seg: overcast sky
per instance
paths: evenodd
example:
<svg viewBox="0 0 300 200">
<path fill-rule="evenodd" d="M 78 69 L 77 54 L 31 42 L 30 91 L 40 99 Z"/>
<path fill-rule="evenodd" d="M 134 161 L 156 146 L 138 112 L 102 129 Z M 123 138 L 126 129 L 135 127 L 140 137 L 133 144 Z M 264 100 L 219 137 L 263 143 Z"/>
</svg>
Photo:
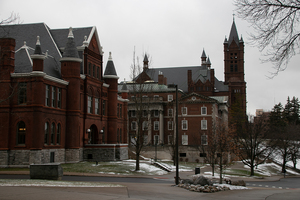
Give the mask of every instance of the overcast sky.
<svg viewBox="0 0 300 200">
<path fill-rule="evenodd" d="M 152 60 L 151 67 L 187 66 L 200 65 L 200 59 L 203 49 L 210 58 L 216 77 L 220 80 L 224 80 L 224 64 L 223 43 L 226 35 L 228 38 L 233 19 L 233 12 L 235 8 L 232 0 L 216 0 L 212 1 L 196 0 L 83 0 L 53 0 L 49 1 L 33 0 L 0 0 L 0 19 L 5 19 L 9 17 L 11 12 L 18 13 L 23 24 L 44 22 L 52 29 L 74 27 L 96 26 L 104 53 L 104 68 L 108 58 L 108 53 L 112 52 L 113 59 L 120 81 L 129 80 L 134 48 L 137 56 L 142 60 L 144 51 L 149 53 Z M 273 70 L 271 62 L 262 64 L 261 59 L 265 59 L 258 48 L 249 44 L 248 34 L 254 31 L 247 22 L 235 17 L 236 24 L 239 36 L 243 36 L 245 44 L 245 77 L 247 84 L 247 105 L 248 113 L 255 114 L 255 109 L 271 110 L 275 104 L 280 102 L 285 104 L 288 96 L 295 96 L 300 98 L 300 81 L 299 77 L 300 73 L 300 55 L 295 56 L 289 64 L 287 69 L 271 80 L 267 78 Z"/>
</svg>

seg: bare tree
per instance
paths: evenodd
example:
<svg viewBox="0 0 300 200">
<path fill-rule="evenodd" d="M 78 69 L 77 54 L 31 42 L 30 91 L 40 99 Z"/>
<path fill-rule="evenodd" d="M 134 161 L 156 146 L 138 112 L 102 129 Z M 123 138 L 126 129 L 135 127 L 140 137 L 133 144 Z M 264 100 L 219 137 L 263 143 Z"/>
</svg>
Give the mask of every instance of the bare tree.
<svg viewBox="0 0 300 200">
<path fill-rule="evenodd" d="M 135 52 L 134 51 L 133 59 L 133 63 L 131 66 L 131 73 L 132 83 L 128 84 L 127 86 L 130 92 L 130 100 L 128 104 L 128 107 L 130 111 L 130 126 L 131 130 L 129 136 L 130 134 L 130 146 L 133 147 L 136 155 L 136 171 L 140 170 L 140 156 L 142 149 L 145 145 L 149 143 L 150 138 L 148 138 L 148 130 L 151 130 L 151 124 L 150 122 L 152 110 L 150 109 L 150 105 L 153 98 L 152 91 L 152 83 L 147 83 L 140 78 L 144 72 L 144 68 L 139 63 L 139 58 L 135 56 Z"/>
<path fill-rule="evenodd" d="M 299 39 L 300 33 L 299 29 L 300 17 L 300 0 L 235 0 L 234 2 L 238 16 L 248 21 L 256 31 L 256 34 L 250 34 L 251 40 L 255 43 L 257 43 L 260 50 L 268 49 L 266 53 L 267 59 L 263 60 L 274 64 L 275 72 L 273 72 L 271 77 L 276 76 L 281 71 L 285 70 L 290 59 L 290 58 L 296 54 L 297 49 L 299 49 Z"/>
<path fill-rule="evenodd" d="M 239 152 L 237 154 L 242 161 L 245 165 L 249 166 L 251 171 L 250 176 L 254 176 L 254 168 L 260 164 L 264 163 L 266 159 L 268 159 L 272 152 L 272 148 L 266 140 L 269 139 L 268 134 L 269 133 L 268 129 L 267 116 L 263 115 L 263 116 L 256 118 L 246 122 L 245 126 L 244 131 L 240 132 L 239 131 L 235 132 L 233 138 L 238 147 Z"/>
</svg>

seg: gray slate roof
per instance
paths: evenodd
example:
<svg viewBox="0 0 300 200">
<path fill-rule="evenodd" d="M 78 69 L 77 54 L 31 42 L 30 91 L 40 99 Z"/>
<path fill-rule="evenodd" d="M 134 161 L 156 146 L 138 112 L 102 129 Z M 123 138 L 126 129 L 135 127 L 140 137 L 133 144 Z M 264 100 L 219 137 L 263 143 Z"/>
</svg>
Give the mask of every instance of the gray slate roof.
<svg viewBox="0 0 300 200">
<path fill-rule="evenodd" d="M 44 72 L 53 77 L 60 78 L 61 76 L 61 68 L 59 60 L 62 56 L 62 50 L 65 46 L 67 42 L 68 38 L 69 28 L 61 29 L 51 29 L 44 23 L 35 23 L 33 24 L 26 24 L 8 25 L 4 25 L 0 26 L 0 38 L 13 38 L 16 40 L 16 44 L 15 51 L 16 49 L 15 60 L 15 73 L 24 73 L 32 71 L 32 67 L 30 55 L 34 54 L 34 50 L 36 46 L 37 36 L 40 36 L 41 50 L 44 55 L 48 50 L 48 55 L 44 61 Z M 86 27 L 82 28 L 73 28 L 74 40 L 77 47 L 82 46 L 84 40 L 84 36 L 90 38 L 93 33 L 94 27 Z M 24 41 L 26 41 L 26 48 L 20 48 L 24 45 Z M 83 53 L 79 52 L 79 57 L 82 58 L 82 54 Z"/>
<path fill-rule="evenodd" d="M 177 84 L 179 89 L 180 89 L 184 92 L 188 93 L 188 79 L 187 74 L 188 70 L 192 70 L 192 77 L 193 81 L 196 81 L 200 79 L 203 83 L 207 80 L 211 81 L 210 80 L 210 70 L 206 67 L 208 66 L 187 66 L 183 67 L 179 67 L 157 68 L 152 68 L 147 70 L 147 74 L 156 82 L 158 82 L 158 75 L 161 71 L 165 78 L 166 76 L 167 78 L 167 83 L 170 84 Z M 228 91 L 228 85 L 224 85 L 224 82 L 220 81 L 215 77 L 215 87 L 217 91 Z"/>
</svg>

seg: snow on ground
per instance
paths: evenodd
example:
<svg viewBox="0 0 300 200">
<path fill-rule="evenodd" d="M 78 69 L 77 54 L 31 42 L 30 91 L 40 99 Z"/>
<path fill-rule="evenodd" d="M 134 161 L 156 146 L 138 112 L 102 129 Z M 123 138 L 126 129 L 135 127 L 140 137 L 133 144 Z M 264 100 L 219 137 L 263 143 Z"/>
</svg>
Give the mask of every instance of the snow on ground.
<svg viewBox="0 0 300 200">
<path fill-rule="evenodd" d="M 104 183 L 94 182 L 85 182 L 65 181 L 54 181 L 48 180 L 28 179 L 20 179 L 22 180 L 14 179 L 0 179 L 0 186 L 26 186 L 30 187 L 34 186 L 39 187 L 124 187 L 124 186 L 117 184 Z"/>
</svg>

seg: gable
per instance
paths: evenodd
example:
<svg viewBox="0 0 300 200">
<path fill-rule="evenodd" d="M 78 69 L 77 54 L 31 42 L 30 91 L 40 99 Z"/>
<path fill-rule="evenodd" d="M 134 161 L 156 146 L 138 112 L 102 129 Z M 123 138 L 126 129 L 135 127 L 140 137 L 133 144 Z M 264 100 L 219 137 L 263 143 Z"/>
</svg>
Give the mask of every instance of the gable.
<svg viewBox="0 0 300 200">
<path fill-rule="evenodd" d="M 95 33 L 94 33 L 90 42 L 88 48 L 89 49 L 94 52 L 98 54 L 102 54 L 100 52 L 100 48 L 98 44 L 97 37 L 96 39 Z"/>
</svg>

